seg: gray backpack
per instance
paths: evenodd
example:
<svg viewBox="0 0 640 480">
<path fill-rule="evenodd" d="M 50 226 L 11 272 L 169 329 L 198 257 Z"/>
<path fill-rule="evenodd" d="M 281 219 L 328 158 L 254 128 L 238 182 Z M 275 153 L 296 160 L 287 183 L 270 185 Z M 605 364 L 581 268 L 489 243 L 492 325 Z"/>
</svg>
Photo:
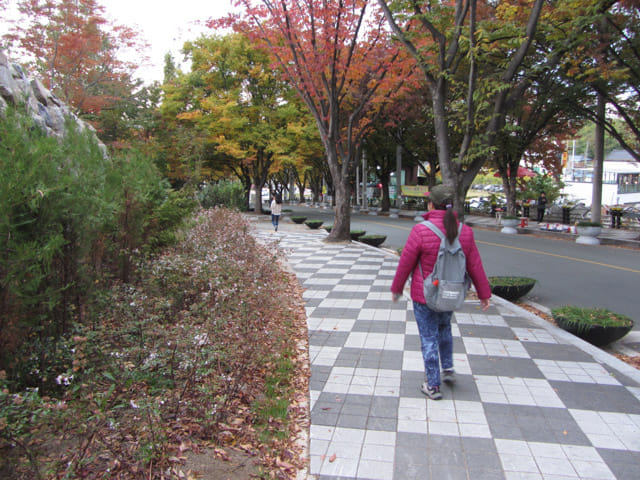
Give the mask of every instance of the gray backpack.
<svg viewBox="0 0 640 480">
<path fill-rule="evenodd" d="M 426 303 L 430 309 L 439 312 L 454 311 L 462 307 L 467 292 L 470 287 L 470 280 L 466 270 L 466 257 L 462 249 L 459 239 L 463 225 L 460 221 L 458 235 L 450 245 L 444 234 L 436 225 L 429 221 L 421 223 L 431 230 L 439 237 L 441 241 L 433 271 L 424 281 L 424 294 Z M 424 278 L 420 261 L 418 261 L 420 272 Z"/>
</svg>

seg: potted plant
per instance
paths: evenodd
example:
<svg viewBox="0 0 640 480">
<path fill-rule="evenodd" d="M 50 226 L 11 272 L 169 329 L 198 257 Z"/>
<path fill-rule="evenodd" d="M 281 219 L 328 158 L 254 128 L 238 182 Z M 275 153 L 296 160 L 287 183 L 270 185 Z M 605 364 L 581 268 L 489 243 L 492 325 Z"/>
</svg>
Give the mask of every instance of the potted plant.
<svg viewBox="0 0 640 480">
<path fill-rule="evenodd" d="M 359 241 L 366 244 L 377 247 L 381 245 L 386 239 L 386 235 L 363 235 L 358 238 L 358 242 Z"/>
<path fill-rule="evenodd" d="M 580 221 L 582 222 L 578 222 L 576 230 L 577 230 L 578 237 L 576 239 L 576 243 L 594 245 L 600 244 L 600 240 L 596 237 L 601 233 L 601 224 L 597 222 Z"/>
<path fill-rule="evenodd" d="M 534 287 L 536 280 L 530 277 L 518 276 L 490 276 L 488 278 L 492 294 L 493 294 L 510 301 L 515 301 L 528 293 Z"/>
<path fill-rule="evenodd" d="M 307 217 L 305 216 L 292 216 L 291 219 L 294 223 L 299 224 L 301 224 L 307 220 Z"/>
<path fill-rule="evenodd" d="M 353 240 L 357 240 L 367 232 L 363 230 L 352 230 L 350 231 L 351 239 Z"/>
<path fill-rule="evenodd" d="M 604 346 L 625 336 L 633 328 L 633 320 L 625 315 L 615 313 L 603 308 L 585 308 L 574 306 L 563 306 L 552 309 L 552 314 L 553 318 L 559 327 L 571 333 L 596 346 Z"/>
<path fill-rule="evenodd" d="M 324 225 L 322 228 L 328 232 L 330 233 L 332 229 L 332 226 L 334 225 Z"/>
<path fill-rule="evenodd" d="M 308 220 L 304 222 L 310 229 L 318 229 L 323 223 L 323 221 L 321 220 Z"/>
<path fill-rule="evenodd" d="M 502 219 L 503 229 L 502 227 L 501 233 L 510 234 L 517 234 L 516 226 L 519 221 L 518 217 L 509 215 L 507 216 L 503 216 Z"/>
</svg>

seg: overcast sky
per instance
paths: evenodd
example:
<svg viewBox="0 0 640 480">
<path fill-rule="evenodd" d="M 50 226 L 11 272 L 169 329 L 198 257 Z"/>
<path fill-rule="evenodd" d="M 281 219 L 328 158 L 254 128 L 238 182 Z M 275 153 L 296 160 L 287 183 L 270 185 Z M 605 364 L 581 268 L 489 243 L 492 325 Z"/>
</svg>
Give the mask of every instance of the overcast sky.
<svg viewBox="0 0 640 480">
<path fill-rule="evenodd" d="M 185 41 L 194 39 L 207 30 L 204 25 L 198 25 L 197 22 L 204 22 L 210 18 L 218 18 L 231 11 L 231 0 L 102 0 L 108 18 L 112 18 L 117 24 L 139 29 L 141 35 L 150 45 L 147 55 L 150 59 L 151 65 L 141 68 L 138 72 L 138 76 L 148 82 L 155 80 L 162 81 L 163 77 L 164 57 L 170 50 L 177 62 L 181 61 L 180 49 Z"/>
</svg>

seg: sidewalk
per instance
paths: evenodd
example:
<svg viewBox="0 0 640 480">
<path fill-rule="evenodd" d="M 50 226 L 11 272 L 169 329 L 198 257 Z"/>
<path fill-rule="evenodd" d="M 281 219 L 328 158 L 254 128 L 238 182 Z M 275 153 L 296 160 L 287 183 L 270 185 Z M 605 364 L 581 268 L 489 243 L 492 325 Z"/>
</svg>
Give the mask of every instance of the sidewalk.
<svg viewBox="0 0 640 480">
<path fill-rule="evenodd" d="M 273 232 L 267 217 L 255 219 L 257 237 L 264 241 L 278 241 L 305 291 L 311 360 L 310 399 L 310 479 L 361 479 L 365 480 L 436 479 L 537 479 L 544 480 L 593 479 L 637 479 L 640 466 L 640 372 L 604 352 L 585 343 L 524 310 L 495 297 L 488 313 L 480 311 L 478 302 L 468 301 L 462 311 L 455 314 L 453 323 L 456 384 L 443 387 L 444 400 L 430 401 L 418 390 L 424 376 L 419 339 L 410 301 L 391 302 L 389 290 L 398 258 L 384 251 L 358 243 L 328 244 L 322 241 L 326 232 L 312 231 L 284 220 L 278 232 Z"/>
</svg>

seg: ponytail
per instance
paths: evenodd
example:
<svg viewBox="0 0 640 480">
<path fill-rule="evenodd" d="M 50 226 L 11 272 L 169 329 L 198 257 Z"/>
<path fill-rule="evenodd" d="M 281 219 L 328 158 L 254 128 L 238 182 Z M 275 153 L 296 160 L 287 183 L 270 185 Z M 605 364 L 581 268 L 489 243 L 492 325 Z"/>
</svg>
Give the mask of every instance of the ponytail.
<svg viewBox="0 0 640 480">
<path fill-rule="evenodd" d="M 457 219 L 453 211 L 452 205 L 448 204 L 446 206 L 446 212 L 443 221 L 445 229 L 445 234 L 448 241 L 450 244 L 454 241 L 458 234 L 458 226 Z"/>
</svg>

